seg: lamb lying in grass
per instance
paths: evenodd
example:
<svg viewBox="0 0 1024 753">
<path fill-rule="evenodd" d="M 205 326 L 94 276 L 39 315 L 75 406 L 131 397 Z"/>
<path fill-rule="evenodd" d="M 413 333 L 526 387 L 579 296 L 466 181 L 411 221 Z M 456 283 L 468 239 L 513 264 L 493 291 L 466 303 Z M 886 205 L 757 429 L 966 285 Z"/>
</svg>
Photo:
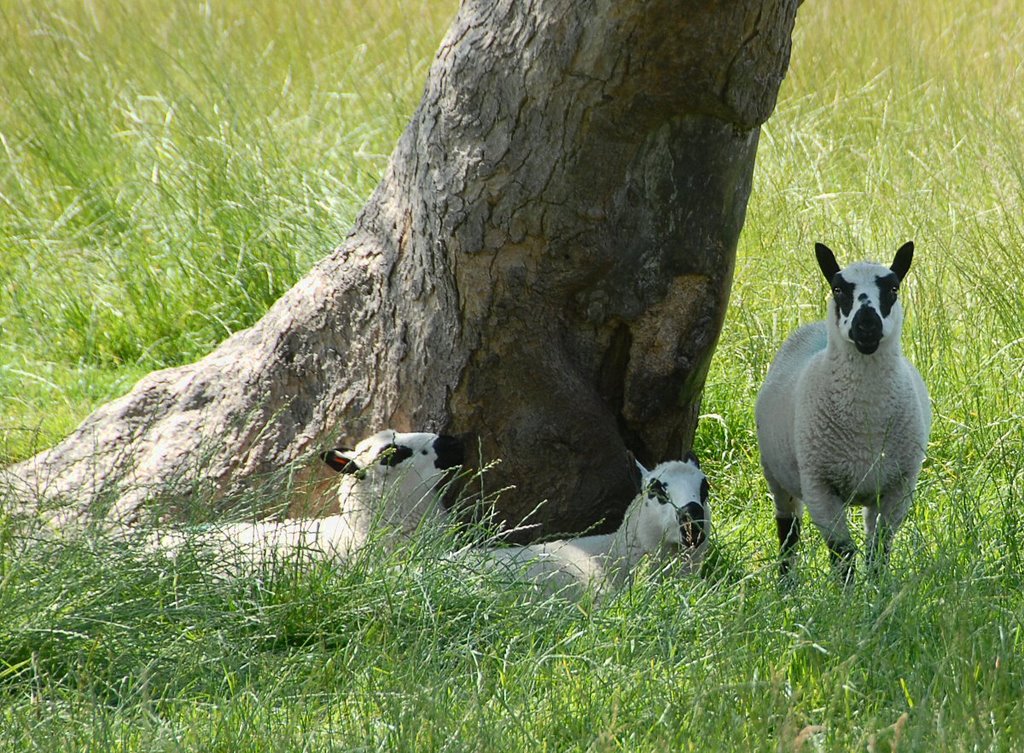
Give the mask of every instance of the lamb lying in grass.
<svg viewBox="0 0 1024 753">
<path fill-rule="evenodd" d="M 439 520 L 447 514 L 438 498 L 437 489 L 453 469 L 463 464 L 464 458 L 463 445 L 457 438 L 429 433 L 401 433 L 385 430 L 363 440 L 352 450 L 337 448 L 321 454 L 324 462 L 341 475 L 338 491 L 340 513 L 321 518 L 232 523 L 198 532 L 179 530 L 154 534 L 150 544 L 151 549 L 174 554 L 186 545 L 223 554 L 229 565 L 267 563 L 302 556 L 317 559 L 344 560 L 363 547 L 372 536 L 390 544 L 410 534 L 426 520 Z"/>
<path fill-rule="evenodd" d="M 832 288 L 826 320 L 801 327 L 786 340 L 770 367 L 757 401 L 756 416 L 762 467 L 775 504 L 782 574 L 789 570 L 799 537 L 803 503 L 828 545 L 834 568 L 845 582 L 851 575 L 855 548 L 846 519 L 848 505 L 863 506 L 869 562 L 887 561 L 893 536 L 907 514 L 924 457 L 931 421 L 929 394 L 919 373 L 902 355 L 900 341 L 903 313 L 897 292 L 910 267 L 914 245 L 909 242 L 898 250 L 891 266 L 861 262 L 841 270 L 831 250 L 819 243 L 815 248 L 819 267 Z"/>
<path fill-rule="evenodd" d="M 637 463 L 641 476 L 641 490 L 628 507 L 618 530 L 612 534 L 592 535 L 531 545 L 500 547 L 470 547 L 454 554 L 452 558 L 474 569 L 478 567 L 505 571 L 514 579 L 524 579 L 537 585 L 545 592 L 577 597 L 589 591 L 599 593 L 621 587 L 645 556 L 660 561 L 677 560 L 683 573 L 695 572 L 704 558 L 711 527 L 708 481 L 692 453 L 685 461 L 667 461 L 650 471 Z"/>
</svg>

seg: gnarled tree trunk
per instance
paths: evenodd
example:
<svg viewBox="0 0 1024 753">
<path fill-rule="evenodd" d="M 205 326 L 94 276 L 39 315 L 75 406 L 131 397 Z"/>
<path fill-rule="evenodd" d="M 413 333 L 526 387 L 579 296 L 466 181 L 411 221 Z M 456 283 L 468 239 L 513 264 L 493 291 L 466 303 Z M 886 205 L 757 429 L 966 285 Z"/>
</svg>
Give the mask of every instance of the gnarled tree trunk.
<svg viewBox="0 0 1024 753">
<path fill-rule="evenodd" d="M 622 510 L 632 493 L 626 448 L 648 463 L 680 455 L 692 440 L 703 382 L 724 315 L 761 124 L 769 116 L 788 63 L 796 0 L 466 0 L 439 51 L 420 106 L 393 154 L 388 169 L 346 241 L 275 304 L 257 325 L 232 337 L 199 363 L 148 375 L 126 396 L 99 409 L 60 445 L 10 469 L 6 477 L 29 504 L 63 499 L 63 519 L 101 510 L 108 519 L 133 520 L 155 497 L 185 500 L 207 484 L 224 493 L 241 490 L 337 437 L 351 441 L 382 427 L 474 433 L 485 457 L 503 461 L 486 475 L 488 487 L 516 486 L 500 498 L 501 512 L 515 521 L 548 499 L 537 518 L 545 532 L 576 530 Z"/>
</svg>

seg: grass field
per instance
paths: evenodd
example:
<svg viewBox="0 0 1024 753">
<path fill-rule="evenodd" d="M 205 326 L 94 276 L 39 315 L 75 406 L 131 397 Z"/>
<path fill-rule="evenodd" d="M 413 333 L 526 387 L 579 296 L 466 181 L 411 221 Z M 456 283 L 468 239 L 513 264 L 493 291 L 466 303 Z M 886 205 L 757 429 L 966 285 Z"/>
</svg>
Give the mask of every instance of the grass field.
<svg viewBox="0 0 1024 753">
<path fill-rule="evenodd" d="M 519 590 L 457 572 L 437 560 L 446 542 L 428 539 L 396 555 L 371 552 L 345 570 L 298 573 L 285 568 L 233 583 L 213 582 L 187 557 L 173 566 L 105 540 L 26 543 L 17 523 L 0 516 L 0 751 L 548 750 L 553 751 L 1018 751 L 1024 749 L 1024 194 L 1024 3 L 1014 0 L 907 2 L 817 0 L 802 6 L 790 72 L 762 139 L 728 320 L 710 373 L 696 449 L 713 481 L 717 549 L 706 577 L 681 584 L 645 579 L 604 605 L 522 604 Z M 319 257 L 344 237 L 419 97 L 428 62 L 455 7 L 452 2 L 221 4 L 34 3 L 0 0 L 0 443 L 0 464 L 18 460 L 59 439 L 89 412 L 150 370 L 195 360 L 231 332 L 250 324 Z M 774 350 L 794 326 L 821 317 L 826 291 L 812 258 L 813 241 L 827 241 L 844 261 L 870 256 L 885 261 L 908 238 L 918 245 L 906 292 L 905 349 L 930 385 L 936 418 L 915 510 L 897 538 L 892 574 L 843 592 L 828 580 L 825 549 L 810 535 L 802 551 L 800 588 L 780 594 L 773 579 L 774 527 L 757 459 L 752 401 Z"/>
</svg>

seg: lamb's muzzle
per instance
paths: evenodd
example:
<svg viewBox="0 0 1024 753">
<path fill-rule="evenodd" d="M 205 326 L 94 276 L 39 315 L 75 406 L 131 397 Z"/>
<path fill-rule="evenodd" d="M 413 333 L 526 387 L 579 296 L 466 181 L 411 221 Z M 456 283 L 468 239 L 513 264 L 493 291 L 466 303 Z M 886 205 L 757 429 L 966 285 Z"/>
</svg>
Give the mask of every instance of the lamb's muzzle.
<svg viewBox="0 0 1024 753">
<path fill-rule="evenodd" d="M 705 516 L 705 506 L 697 502 L 690 502 L 677 511 L 681 536 L 681 549 L 694 549 L 702 545 L 706 540 L 707 536 Z"/>
<path fill-rule="evenodd" d="M 868 355 L 872 354 L 877 350 L 883 334 L 882 320 L 874 309 L 865 305 L 860 308 L 854 316 L 850 328 L 850 336 L 860 353 Z"/>
<path fill-rule="evenodd" d="M 463 466 L 465 461 L 464 443 L 459 439 L 449 435 L 439 435 L 432 445 L 436 456 L 435 467 L 441 470 L 448 470 Z"/>
</svg>

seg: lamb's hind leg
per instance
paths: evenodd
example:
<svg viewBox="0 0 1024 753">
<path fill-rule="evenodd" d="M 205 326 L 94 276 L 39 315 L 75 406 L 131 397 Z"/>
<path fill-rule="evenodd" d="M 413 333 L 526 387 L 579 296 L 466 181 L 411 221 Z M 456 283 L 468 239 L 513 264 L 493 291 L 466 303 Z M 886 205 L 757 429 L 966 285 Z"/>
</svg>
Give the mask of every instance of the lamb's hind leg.
<svg viewBox="0 0 1024 753">
<path fill-rule="evenodd" d="M 770 489 L 773 495 L 780 557 L 779 572 L 781 577 L 785 577 L 791 569 L 795 560 L 796 547 L 800 540 L 802 520 L 803 504 L 799 499 L 790 494 L 779 485 L 769 480 Z"/>
</svg>

